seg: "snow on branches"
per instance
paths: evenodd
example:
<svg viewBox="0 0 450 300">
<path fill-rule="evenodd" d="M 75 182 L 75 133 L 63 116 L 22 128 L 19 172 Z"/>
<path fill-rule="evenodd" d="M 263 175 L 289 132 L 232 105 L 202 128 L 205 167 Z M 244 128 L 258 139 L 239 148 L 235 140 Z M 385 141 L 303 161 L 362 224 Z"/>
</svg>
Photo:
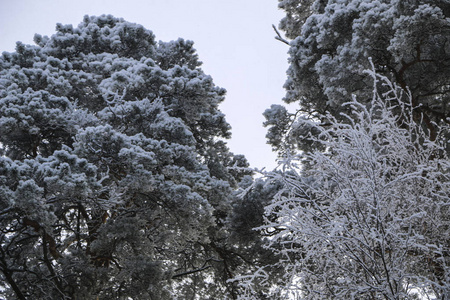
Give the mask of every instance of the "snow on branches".
<svg viewBox="0 0 450 300">
<path fill-rule="evenodd" d="M 277 264 L 286 269 L 281 283 L 276 286 L 260 286 L 270 275 L 262 269 L 247 277 L 241 277 L 240 285 L 248 292 L 239 299 L 259 299 L 256 295 L 257 290 L 264 290 L 266 296 L 290 299 L 413 299 L 420 294 L 427 299 L 447 299 L 450 295 L 450 265 L 449 250 L 450 232 L 449 221 L 450 163 L 444 148 L 447 141 L 441 136 L 430 138 L 430 132 L 421 123 L 411 101 L 411 95 L 374 71 L 367 72 L 374 80 L 373 98 L 368 105 L 358 102 L 355 97 L 345 105 L 351 108 L 351 113 L 344 116 L 345 121 L 339 120 L 329 114 L 323 117 L 329 121 L 326 127 L 315 125 L 321 134 L 308 136 L 315 142 L 324 146 L 325 151 L 314 150 L 291 155 L 284 163 L 284 171 L 270 175 L 284 182 L 285 187 L 266 208 L 266 223 L 259 230 L 270 230 L 275 233 L 267 246 L 281 257 Z"/>
</svg>

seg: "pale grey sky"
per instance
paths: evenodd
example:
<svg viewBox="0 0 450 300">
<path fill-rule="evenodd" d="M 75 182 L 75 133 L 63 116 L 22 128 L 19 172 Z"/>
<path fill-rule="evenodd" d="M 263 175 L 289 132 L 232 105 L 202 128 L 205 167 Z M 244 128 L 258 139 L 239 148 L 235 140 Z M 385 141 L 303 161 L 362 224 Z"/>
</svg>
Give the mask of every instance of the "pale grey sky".
<svg viewBox="0 0 450 300">
<path fill-rule="evenodd" d="M 261 113 L 273 103 L 280 103 L 284 93 L 283 85 L 286 77 L 288 46 L 274 39 L 275 34 L 271 25 L 277 25 L 284 13 L 277 8 L 278 0 L 127 0 L 123 1 L 89 0 L 66 1 L 62 0 L 0 0 L 0 52 L 14 50 L 16 40 L 31 45 L 34 34 L 53 35 L 56 23 L 79 25 L 85 14 L 92 15 L 111 14 L 131 22 L 138 23 L 153 31 L 158 40 L 169 41 L 180 37 L 194 41 L 205 72 L 211 75 L 217 85 L 228 89 L 227 97 L 221 108 L 232 127 L 233 138 L 227 143 L 233 153 L 245 155 L 253 167 L 270 169 L 276 166 L 275 157 L 265 139 L 266 129 L 262 127 L 263 117 Z"/>
</svg>

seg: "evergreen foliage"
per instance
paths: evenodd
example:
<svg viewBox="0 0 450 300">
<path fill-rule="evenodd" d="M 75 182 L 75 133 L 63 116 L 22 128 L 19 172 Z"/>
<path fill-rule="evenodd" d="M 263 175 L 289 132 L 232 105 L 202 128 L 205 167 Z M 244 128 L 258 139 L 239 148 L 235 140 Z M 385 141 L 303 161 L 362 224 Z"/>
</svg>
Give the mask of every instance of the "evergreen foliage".
<svg viewBox="0 0 450 300">
<path fill-rule="evenodd" d="M 370 103 L 372 86 L 371 79 L 364 71 L 371 68 L 368 58 L 371 58 L 377 73 L 387 77 L 405 90 L 410 89 L 416 117 L 422 119 L 424 125 L 435 137 L 441 124 L 449 122 L 450 50 L 450 3 L 446 0 L 418 0 L 414 1 L 394 0 L 279 0 L 279 7 L 286 12 L 286 17 L 281 20 L 280 27 L 290 40 L 288 77 L 285 86 L 287 92 L 284 100 L 288 103 L 299 103 L 300 114 L 279 115 L 277 121 L 270 119 L 266 125 L 270 127 L 269 131 L 292 133 L 285 143 L 281 138 L 275 139 L 268 135 L 269 142 L 277 149 L 287 152 L 292 146 L 292 142 L 298 134 L 308 132 L 309 128 L 298 128 L 296 121 L 304 119 L 312 120 L 331 112 L 333 116 L 342 120 L 340 112 L 348 112 L 348 108 L 342 105 L 353 95 L 357 95 L 360 102 Z M 300 140 L 300 148 L 310 146 Z M 273 116 L 269 109 L 266 114 Z"/>
<path fill-rule="evenodd" d="M 225 90 L 214 85 L 212 78 L 203 72 L 192 42 L 181 39 L 169 42 L 156 42 L 153 33 L 141 26 L 110 16 L 86 17 L 78 27 L 58 24 L 54 35 L 47 37 L 35 35 L 35 46 L 18 43 L 14 53 L 4 53 L 0 58 L 0 239 L 0 297 L 26 299 L 179 299 L 236 298 L 236 286 L 227 282 L 240 269 L 245 270 L 257 256 L 246 247 L 234 247 L 230 240 L 243 240 L 229 222 L 239 213 L 233 207 L 239 201 L 234 194 L 241 179 L 250 174 L 245 156 L 231 154 L 224 141 L 230 134 L 230 127 L 217 106 L 224 100 Z"/>
<path fill-rule="evenodd" d="M 276 104 L 264 112 L 268 143 L 280 154 L 280 168 L 257 180 L 243 155 L 233 155 L 224 141 L 230 137 L 230 127 L 219 107 L 227 92 L 203 72 L 192 41 L 156 42 L 154 34 L 143 27 L 109 15 L 85 17 L 78 27 L 58 24 L 52 37 L 35 35 L 35 45 L 17 44 L 15 52 L 0 56 L 0 298 L 25 299 L 423 299 L 450 299 L 450 157 L 450 92 L 450 4 L 448 0 L 279 0 L 279 7 L 287 13 L 280 25 L 290 43 L 278 35 L 277 39 L 290 44 L 285 102 L 300 104 L 295 114 Z"/>
</svg>

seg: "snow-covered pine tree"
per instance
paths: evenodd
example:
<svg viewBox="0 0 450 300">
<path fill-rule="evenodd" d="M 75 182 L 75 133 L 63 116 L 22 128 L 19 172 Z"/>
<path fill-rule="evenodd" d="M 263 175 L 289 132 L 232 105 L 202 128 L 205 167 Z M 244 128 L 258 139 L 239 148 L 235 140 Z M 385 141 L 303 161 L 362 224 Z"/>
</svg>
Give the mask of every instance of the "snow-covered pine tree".
<svg viewBox="0 0 450 300">
<path fill-rule="evenodd" d="M 248 165 L 244 157 L 231 154 L 222 139 L 230 137 L 230 127 L 217 106 L 224 100 L 225 90 L 214 85 L 212 78 L 203 72 L 191 41 L 156 42 L 153 33 L 142 26 L 104 15 L 99 17 L 86 17 L 78 27 L 58 24 L 54 35 L 50 37 L 35 35 L 36 45 L 17 44 L 15 53 L 4 53 L 0 58 L 0 287 L 0 295 L 9 299 L 189 299 L 236 298 L 236 288 L 226 280 L 233 277 L 237 268 L 245 269 L 252 257 L 239 256 L 229 244 L 233 194 Z"/>
<path fill-rule="evenodd" d="M 418 0 L 412 1 L 392 0 L 279 0 L 279 7 L 286 12 L 286 17 L 281 20 L 280 27 L 290 40 L 288 77 L 285 86 L 287 92 L 284 100 L 288 103 L 299 103 L 300 114 L 277 114 L 268 109 L 266 113 L 268 117 L 266 124 L 270 129 L 269 133 L 284 132 L 286 141 L 282 138 L 273 139 L 273 133 L 269 137 L 269 141 L 277 150 L 292 148 L 298 133 L 308 132 L 308 127 L 297 127 L 295 121 L 299 118 L 313 119 L 330 111 L 336 118 L 340 118 L 340 112 L 345 111 L 346 107 L 342 105 L 353 94 L 358 95 L 359 102 L 371 102 L 371 78 L 363 72 L 370 67 L 368 58 L 371 57 L 377 72 L 385 76 L 404 89 L 409 86 L 418 117 L 422 118 L 424 125 L 435 136 L 441 123 L 449 122 L 450 112 L 449 104 L 450 68 L 450 3 L 446 0 Z M 309 147 L 305 141 L 297 141 L 300 147 Z M 280 113 L 280 108 L 274 105 L 273 109 Z"/>
<path fill-rule="evenodd" d="M 442 125 L 441 130 L 434 136 L 417 122 L 412 96 L 399 87 L 391 83 L 389 79 L 372 71 L 367 74 L 375 81 L 372 99 L 369 104 L 359 102 L 355 99 L 345 104 L 351 113 L 341 117 L 346 121 L 341 121 L 329 114 L 323 117 L 329 121 L 327 128 L 311 121 L 307 126 L 319 132 L 302 138 L 322 146 L 315 149 L 290 156 L 284 162 L 282 172 L 272 174 L 274 180 L 284 181 L 285 186 L 266 208 L 266 223 L 258 229 L 275 232 L 268 245 L 280 258 L 277 265 L 286 271 L 278 284 L 272 285 L 266 281 L 272 277 L 273 265 L 261 268 L 250 274 L 236 278 L 245 290 L 238 299 L 260 299 L 261 292 L 269 299 L 444 299 L 450 299 L 450 161 L 445 150 L 447 139 L 440 134 L 449 130 L 448 125 Z"/>
</svg>

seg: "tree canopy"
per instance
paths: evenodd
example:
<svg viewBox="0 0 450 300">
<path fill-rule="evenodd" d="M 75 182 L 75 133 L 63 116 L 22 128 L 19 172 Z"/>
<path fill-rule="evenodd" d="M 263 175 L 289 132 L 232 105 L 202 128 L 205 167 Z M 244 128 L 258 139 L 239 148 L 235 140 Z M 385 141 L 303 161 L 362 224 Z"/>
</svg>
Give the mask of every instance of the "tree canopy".
<svg viewBox="0 0 450 300">
<path fill-rule="evenodd" d="M 449 211 L 450 203 L 450 161 L 445 148 L 447 140 L 441 135 L 450 129 L 442 127 L 436 137 L 416 122 L 411 94 L 404 93 L 402 88 L 391 83 L 389 79 L 373 72 L 368 72 L 374 81 L 373 97 L 369 106 L 354 99 L 346 103 L 351 113 L 343 116 L 347 121 L 341 121 L 329 114 L 323 117 L 331 122 L 326 128 L 312 121 L 310 126 L 319 132 L 305 137 L 320 146 L 312 150 L 293 154 L 285 160 L 283 172 L 273 173 L 270 177 L 285 184 L 266 208 L 266 222 L 258 229 L 274 233 L 268 245 L 279 256 L 278 267 L 285 269 L 276 287 L 266 282 L 273 275 L 270 270 L 263 267 L 249 275 L 239 277 L 240 285 L 246 289 L 239 299 L 259 299 L 260 291 L 269 299 L 447 299 L 450 295 L 450 243 Z M 376 86 L 381 86 L 389 93 L 381 93 Z"/>
<path fill-rule="evenodd" d="M 252 259 L 231 246 L 227 241 L 237 234 L 230 225 L 236 199 L 234 191 L 243 177 L 251 174 L 244 156 L 231 154 L 224 140 L 230 136 L 230 128 L 218 106 L 224 100 L 225 90 L 214 85 L 212 78 L 203 72 L 192 42 L 181 39 L 168 42 L 156 42 L 154 34 L 142 26 L 108 15 L 87 17 L 76 27 L 58 24 L 52 37 L 35 35 L 36 45 L 17 44 L 15 52 L 3 54 L 0 58 L 0 274 L 1 281 L 0 296 L 21 299 L 187 299 L 217 297 L 236 298 L 236 287 L 226 281 L 233 277 L 237 268 L 245 268 Z"/>
<path fill-rule="evenodd" d="M 314 0 L 279 0 L 279 7 L 287 13 L 279 25 L 290 41 L 288 77 L 285 84 L 287 92 L 284 100 L 288 103 L 299 103 L 300 114 L 282 114 L 279 107 L 275 106 L 266 112 L 268 118 L 266 124 L 269 128 L 269 141 L 275 149 L 283 149 L 291 147 L 297 133 L 305 133 L 310 129 L 296 127 L 295 122 L 297 118 L 312 119 L 330 112 L 339 119 L 341 113 L 347 109 L 341 104 L 345 102 L 354 94 L 358 96 L 359 101 L 370 103 L 372 89 L 371 78 L 363 71 L 371 68 L 368 58 L 371 58 L 377 72 L 385 76 L 404 89 L 410 89 L 414 106 L 419 107 L 415 112 L 418 118 L 422 118 L 425 125 L 434 137 L 441 123 L 449 122 L 450 112 L 449 108 L 450 46 L 448 41 L 450 36 L 450 3 L 446 0 L 419 0 L 415 1 L 389 0 Z M 274 139 L 272 132 L 287 135 L 292 130 L 294 136 L 283 145 L 281 137 Z M 274 119 L 271 110 L 278 111 L 278 117 Z M 299 141 L 304 146 L 308 145 Z"/>
<path fill-rule="evenodd" d="M 0 298 L 35 299 L 407 299 L 450 299 L 450 159 L 450 92 L 450 4 L 448 0 L 279 0 L 279 7 L 287 13 L 280 24 L 289 42 L 278 33 L 277 38 L 290 46 L 285 102 L 299 104 L 295 112 L 275 104 L 265 111 L 268 142 L 280 156 L 280 167 L 256 179 L 244 156 L 231 153 L 226 144 L 231 129 L 219 107 L 226 94 L 203 70 L 191 40 L 157 41 L 152 32 L 142 26 L 108 15 L 88 16 L 76 27 L 58 24 L 52 37 L 35 35 L 35 45 L 17 44 L 15 52 L 0 55 Z"/>
<path fill-rule="evenodd" d="M 280 258 L 276 264 L 286 271 L 275 285 L 266 281 L 273 276 L 271 269 L 262 267 L 250 274 L 237 278 L 245 291 L 239 299 L 259 299 L 261 293 L 271 299 L 446 299 L 450 297 L 449 206 L 449 122 L 450 3 L 446 1 L 280 0 L 278 6 L 287 13 L 279 25 L 291 42 L 278 35 L 277 39 L 289 44 L 289 67 L 287 74 L 285 103 L 298 103 L 298 109 L 292 112 L 280 105 L 273 105 L 265 111 L 268 143 L 280 154 L 280 170 L 268 176 L 285 184 L 266 208 L 265 225 L 258 227 L 264 232 L 270 231 L 273 235 L 266 246 Z"/>
</svg>

